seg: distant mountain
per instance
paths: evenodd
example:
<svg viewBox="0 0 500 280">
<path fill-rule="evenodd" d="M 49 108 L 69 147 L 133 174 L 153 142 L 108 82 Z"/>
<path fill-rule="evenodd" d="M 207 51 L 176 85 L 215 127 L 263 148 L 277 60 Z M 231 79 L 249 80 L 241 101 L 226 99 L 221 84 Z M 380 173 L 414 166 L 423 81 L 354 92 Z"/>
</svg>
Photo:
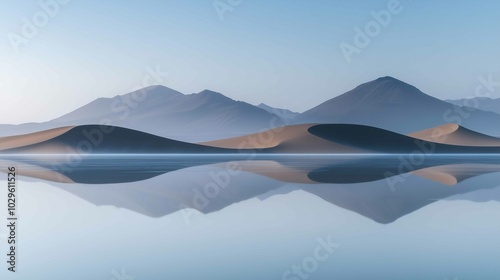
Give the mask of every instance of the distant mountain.
<svg viewBox="0 0 500 280">
<path fill-rule="evenodd" d="M 67 126 L 75 126 L 93 124 L 107 124 L 137 130 L 172 139 L 191 142 L 201 142 L 249 134 L 289 124 L 298 114 L 285 109 L 276 109 L 263 104 L 256 106 L 240 101 L 236 101 L 217 92 L 206 90 L 199 93 L 185 95 L 179 92 L 164 86 L 152 86 L 111 98 L 99 98 L 71 112 L 50 121 L 42 123 L 32 123 L 17 125 L 0 125 L 0 137 L 32 133 Z"/>
<path fill-rule="evenodd" d="M 256 106 L 267 111 L 270 113 L 276 114 L 277 115 L 283 119 L 286 120 L 292 120 L 296 118 L 300 113 L 295 112 L 285 109 L 275 108 L 267 105 L 263 103 L 260 103 L 260 104 Z"/>
<path fill-rule="evenodd" d="M 500 136 L 500 115 L 479 110 L 471 112 L 466 109 L 429 96 L 413 86 L 391 77 L 383 77 L 373 81 L 363 84 L 348 92 L 327 101 L 299 115 L 293 122 L 297 124 L 312 123 L 344 123 L 369 125 L 405 134 L 441 125 L 447 123 L 456 123 L 475 131 L 489 135 Z"/>
<path fill-rule="evenodd" d="M 109 98 L 100 98 L 74 111 L 48 122 L 17 125 L 0 125 L 0 137 L 30 133 L 62 127 L 95 124 L 103 124 L 117 126 L 140 131 L 176 140 L 197 143 L 246 135 L 263 131 L 279 126 L 298 124 L 356 124 L 372 126 L 403 134 L 411 133 L 449 123 L 456 123 L 470 130 L 493 136 L 500 136 L 500 114 L 479 110 L 484 108 L 493 112 L 493 105 L 497 100 L 480 100 L 480 109 L 472 109 L 470 102 L 464 103 L 465 107 L 458 106 L 427 95 L 413 86 L 391 77 L 383 77 L 363 84 L 348 92 L 327 101 L 301 114 L 260 104 L 256 106 L 240 101 L 236 101 L 219 93 L 208 90 L 187 95 L 163 86 L 152 86 L 130 93 Z"/>
<path fill-rule="evenodd" d="M 18 126 L 1 126 L 4 130 L 0 136 L 7 136 L 6 131 L 11 131 L 10 135 L 27 133 L 64 126 L 72 126 L 104 123 L 110 125 L 123 127 L 173 139 L 191 142 L 199 142 L 243 135 L 269 129 L 274 125 L 283 123 L 278 116 L 248 103 L 234 100 L 216 92 L 205 90 L 199 93 L 185 95 L 179 92 L 163 86 L 152 86 L 134 92 L 109 98 L 100 98 L 72 112 L 46 123 L 36 124 L 29 124 Z"/>
<path fill-rule="evenodd" d="M 500 98 L 496 99 L 489 98 L 485 97 L 476 97 L 474 98 L 465 99 L 451 100 L 445 100 L 445 101 L 458 106 L 464 106 L 473 108 L 478 109 L 484 111 L 494 112 L 495 113 L 500 114 Z"/>
</svg>

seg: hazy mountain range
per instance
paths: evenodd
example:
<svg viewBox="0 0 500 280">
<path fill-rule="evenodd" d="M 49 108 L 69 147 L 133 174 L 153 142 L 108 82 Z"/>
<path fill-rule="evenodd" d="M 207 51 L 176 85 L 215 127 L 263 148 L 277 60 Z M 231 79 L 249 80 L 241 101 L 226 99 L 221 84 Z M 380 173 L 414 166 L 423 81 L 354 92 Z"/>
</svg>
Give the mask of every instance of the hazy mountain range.
<svg viewBox="0 0 500 280">
<path fill-rule="evenodd" d="M 456 123 L 468 129 L 492 136 L 500 136 L 500 113 L 491 102 L 481 100 L 479 109 L 473 110 L 469 106 L 462 107 L 460 102 L 446 102 L 427 95 L 413 86 L 391 77 L 383 77 L 366 83 L 300 114 L 288 110 L 273 108 L 264 104 L 256 106 L 229 98 L 219 93 L 207 90 L 198 93 L 186 95 L 163 86 L 153 86 L 134 92 L 109 98 L 100 98 L 74 111 L 48 122 L 17 125 L 0 125 L 0 136 L 9 136 L 68 126 L 74 126 L 104 123 L 110 125 L 132 129 L 172 139 L 190 142 L 201 142 L 245 135 L 287 125 L 316 123 L 329 124 L 355 124 L 366 125 L 384 129 L 402 134 L 406 134 L 449 123 Z"/>
<path fill-rule="evenodd" d="M 500 114 L 500 98 L 494 99 L 486 97 L 476 97 L 472 98 L 465 99 L 449 100 L 445 100 L 448 102 L 455 105 L 467 107 L 495 113 Z"/>
</svg>

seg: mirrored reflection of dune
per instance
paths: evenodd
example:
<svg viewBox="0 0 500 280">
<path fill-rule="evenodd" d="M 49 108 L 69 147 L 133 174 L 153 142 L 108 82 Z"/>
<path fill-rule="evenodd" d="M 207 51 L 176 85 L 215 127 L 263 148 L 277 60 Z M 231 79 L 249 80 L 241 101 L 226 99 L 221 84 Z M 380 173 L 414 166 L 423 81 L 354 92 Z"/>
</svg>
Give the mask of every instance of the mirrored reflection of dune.
<svg viewBox="0 0 500 280">
<path fill-rule="evenodd" d="M 234 162 L 234 165 L 241 169 L 243 171 L 252 173 L 264 176 L 278 181 L 290 183 L 313 184 L 319 183 L 312 180 L 308 177 L 308 168 L 288 166 L 279 161 L 267 160 L 254 160 L 250 161 L 242 161 Z M 224 164 L 218 164 L 215 166 L 221 166 Z"/>
<path fill-rule="evenodd" d="M 97 206 L 110 206 L 127 209 L 151 217 L 159 218 L 186 209 L 193 209 L 201 213 L 206 214 L 221 210 L 235 203 L 253 198 L 274 189 L 281 187 L 283 183 L 252 174 L 244 172 L 234 177 L 228 177 L 229 181 L 218 182 L 214 177 L 224 169 L 216 168 L 194 167 L 156 176 L 147 180 L 116 184 L 95 185 L 81 184 L 66 184 L 52 183 L 52 185 L 71 193 Z M 227 177 L 221 176 L 222 180 Z"/>
<path fill-rule="evenodd" d="M 391 223 L 402 217 L 410 214 L 426 206 L 435 202 L 452 196 L 481 190 L 494 188 L 498 186 L 494 181 L 500 179 L 500 174 L 495 173 L 494 180 L 481 180 L 484 175 L 475 177 L 451 187 L 438 182 L 428 180 L 414 176 L 410 176 L 405 179 L 404 184 L 397 185 L 392 188 L 385 180 L 347 185 L 331 184 L 323 184 L 311 185 L 303 190 L 314 194 L 331 203 L 354 212 L 371 219 L 379 223 L 386 224 Z"/>
<path fill-rule="evenodd" d="M 434 168 L 425 168 L 427 169 L 423 169 L 412 172 L 412 174 L 434 181 L 450 186 L 456 185 L 458 183 L 458 179 L 454 176 L 453 175 Z"/>
<path fill-rule="evenodd" d="M 16 174 L 22 177 L 26 177 L 38 179 L 42 180 L 47 181 L 70 184 L 75 183 L 73 180 L 61 173 L 48 168 L 33 164 L 25 163 L 20 164 L 20 162 L 14 161 L 0 160 L 0 168 L 1 172 L 6 173 L 8 172 L 8 167 L 16 167 Z"/>
<path fill-rule="evenodd" d="M 455 195 L 497 186 L 496 179 L 480 180 L 484 175 L 500 176 L 500 165 L 490 163 L 473 163 L 449 164 L 457 160 L 453 158 L 443 163 L 442 159 L 429 164 L 418 172 L 395 174 L 391 184 L 389 179 L 383 178 L 384 168 L 369 170 L 376 162 L 383 167 L 393 166 L 397 161 L 385 161 L 380 158 L 357 159 L 348 164 L 348 157 L 341 159 L 339 165 L 352 167 L 330 175 L 329 182 L 314 181 L 315 176 L 310 176 L 326 165 L 335 166 L 332 158 L 299 161 L 284 157 L 273 160 L 241 161 L 232 161 L 228 158 L 217 161 L 185 161 L 175 162 L 174 158 L 138 160 L 133 164 L 130 158 L 121 162 L 116 160 L 87 162 L 83 165 L 63 174 L 70 180 L 64 184 L 53 182 L 51 184 L 70 192 L 96 205 L 109 205 L 130 210 L 153 217 L 160 217 L 189 207 L 206 214 L 223 209 L 232 204 L 255 197 L 265 199 L 265 195 L 274 189 L 278 193 L 278 189 L 286 184 L 288 189 L 308 192 L 318 196 L 328 202 L 357 213 L 380 223 L 390 223 L 431 203 Z M 424 175 L 429 172 L 452 177 L 456 182 L 453 187 L 448 186 L 450 182 Z M 371 180 L 360 180 L 338 181 L 337 175 L 344 174 L 346 178 L 365 178 L 382 173 Z M 34 177 L 55 181 L 58 176 L 38 176 Z M 97 169 L 110 173 L 107 177 L 103 174 L 95 173 Z M 33 168 L 50 173 L 49 166 L 44 168 Z M 20 166 L 27 171 L 30 166 L 24 162 Z M 484 158 L 485 162 L 494 160 Z"/>
<path fill-rule="evenodd" d="M 94 185 L 126 183 L 146 180 L 163 174 L 196 166 L 202 166 L 227 161 L 228 159 L 222 156 L 212 157 L 201 157 L 201 158 L 186 156 L 153 157 L 143 156 L 133 156 L 121 155 L 112 157 L 108 156 L 91 156 L 71 157 L 47 155 L 48 156 L 38 156 L 33 158 L 17 157 L 12 157 L 11 161 L 14 166 L 19 166 L 24 173 L 32 170 L 50 172 L 58 176 L 46 176 L 46 180 L 57 182 L 65 182 Z M 61 178 L 68 178 L 69 180 L 61 180 Z M 25 176 L 34 177 L 27 174 Z"/>
<path fill-rule="evenodd" d="M 486 174 L 500 172 L 500 164 L 483 164 L 478 163 L 474 164 L 463 164 L 443 165 L 430 167 L 417 170 L 412 172 L 415 175 L 447 185 L 453 186 L 460 182 L 464 181 L 470 178 Z"/>
<path fill-rule="evenodd" d="M 96 205 L 112 205 L 119 208 L 124 208 L 154 217 L 160 217 L 187 208 L 191 208 L 205 214 L 221 210 L 235 203 L 263 195 L 273 190 L 277 190 L 284 185 L 283 182 L 245 172 L 230 179 L 228 184 L 217 188 L 216 195 L 210 196 L 204 189 L 208 186 L 215 186 L 214 181 L 210 176 L 210 172 L 216 174 L 222 170 L 215 168 L 199 173 L 193 173 L 191 169 L 178 171 L 162 175 L 148 180 L 123 184 L 95 185 L 65 185 L 58 184 L 58 187 L 70 192 L 91 202 Z M 405 179 L 405 184 L 391 188 L 384 179 L 372 182 L 349 184 L 293 184 L 288 186 L 284 194 L 292 189 L 311 193 L 330 203 L 359 214 L 380 223 L 390 223 L 427 205 L 454 195 L 495 187 L 498 185 L 490 180 L 480 184 L 473 181 L 482 177 L 478 176 L 469 181 L 461 182 L 451 188 L 438 182 L 428 180 L 414 176 L 410 176 Z"/>
</svg>

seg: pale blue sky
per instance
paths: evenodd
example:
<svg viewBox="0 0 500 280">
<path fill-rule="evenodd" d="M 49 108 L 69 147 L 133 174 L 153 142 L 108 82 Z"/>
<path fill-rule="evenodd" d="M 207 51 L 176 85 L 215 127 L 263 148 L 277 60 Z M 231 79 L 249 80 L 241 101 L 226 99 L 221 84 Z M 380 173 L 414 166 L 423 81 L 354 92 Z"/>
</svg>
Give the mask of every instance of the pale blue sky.
<svg viewBox="0 0 500 280">
<path fill-rule="evenodd" d="M 32 21 L 33 15 L 44 11 L 38 1 L 15 0 L 0 0 L 0 93 L 3 101 L 0 106 L 0 123 L 16 123 L 48 120 L 70 111 L 99 97 L 109 97 L 128 92 L 140 86 L 148 68 L 158 68 L 170 74 L 161 83 L 186 94 L 208 89 L 218 91 L 234 99 L 257 104 L 261 102 L 298 111 L 303 111 L 369 80 L 388 75 L 404 80 L 439 98 L 457 98 L 473 95 L 479 76 L 492 75 L 494 80 L 500 80 L 500 38 L 498 34 L 500 1 L 430 1 L 401 0 L 402 12 L 392 16 L 391 22 L 358 54 L 352 55 L 352 62 L 348 64 L 339 47 L 342 42 L 353 44 L 356 26 L 362 28 L 373 19 L 370 12 L 386 9 L 390 0 L 350 1 L 319 0 L 315 1 L 295 0 L 245 0 L 220 20 L 211 0 L 173 0 L 167 1 L 139 0 L 73 0 L 61 5 L 58 12 L 31 38 L 19 45 L 17 52 L 10 42 L 13 34 L 22 36 L 23 16 Z M 496 93 L 500 98 L 500 87 Z"/>
</svg>

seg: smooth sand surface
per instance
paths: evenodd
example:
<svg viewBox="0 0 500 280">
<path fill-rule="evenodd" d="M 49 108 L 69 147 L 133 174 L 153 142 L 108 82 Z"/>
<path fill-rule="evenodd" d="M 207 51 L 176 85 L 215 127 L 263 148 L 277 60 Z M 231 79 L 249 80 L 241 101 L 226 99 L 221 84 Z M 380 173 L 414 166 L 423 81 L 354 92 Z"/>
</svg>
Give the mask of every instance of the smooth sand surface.
<svg viewBox="0 0 500 280">
<path fill-rule="evenodd" d="M 440 126 L 412 133 L 408 135 L 408 136 L 427 141 L 432 142 L 453 145 L 467 146 L 484 147 L 491 147 L 500 146 L 500 139 L 472 131 L 460 126 L 456 124 L 446 124 Z"/>
<path fill-rule="evenodd" d="M 63 134 L 75 127 L 70 126 L 68 127 L 63 127 L 29 134 L 14 136 L 4 137 L 0 138 L 0 150 L 6 150 L 26 146 L 37 144 L 54 138 Z"/>
<path fill-rule="evenodd" d="M 282 152 L 299 153 L 337 153 L 361 153 L 370 151 L 333 142 L 311 134 L 308 129 L 317 124 L 304 124 L 302 125 L 294 125 L 272 129 L 257 133 L 244 136 L 201 143 L 199 144 L 216 147 L 238 149 L 272 149 L 273 152 L 284 153 Z"/>
<path fill-rule="evenodd" d="M 117 154 L 130 153 L 147 153 L 151 154 L 160 153 L 177 153 L 181 154 L 198 153 L 229 153 L 234 151 L 227 149 L 223 149 L 206 146 L 169 139 L 135 130 L 119 127 L 103 127 L 99 125 L 81 125 L 83 126 L 70 127 L 41 132 L 37 134 L 33 134 L 18 136 L 16 138 L 6 139 L 6 150 L 13 153 L 58 154 L 69 154 L 73 153 L 82 154 L 89 154 L 93 153 L 98 154 L 113 153 Z M 17 145 L 12 144 L 12 140 L 20 140 Z"/>
<path fill-rule="evenodd" d="M 416 149 L 415 138 L 444 145 L 438 146 L 440 152 L 493 152 L 497 152 L 500 147 L 500 139 L 478 133 L 459 126 L 455 124 L 449 124 L 413 133 L 407 136 L 367 126 L 342 124 L 303 124 L 276 128 L 249 135 L 195 144 L 177 141 L 128 129 L 115 127 L 112 133 L 106 134 L 102 142 L 97 145 L 92 145 L 90 152 L 97 153 L 195 153 L 231 153 L 259 149 L 266 153 L 370 153 L 377 152 L 381 153 L 406 152 Z M 0 151 L 10 150 L 14 152 L 45 154 L 50 153 L 61 154 L 76 153 L 78 146 L 84 139 L 84 130 L 92 131 L 98 129 L 98 126 L 89 125 L 76 127 L 64 127 L 23 135 L 0 138 Z"/>
</svg>

